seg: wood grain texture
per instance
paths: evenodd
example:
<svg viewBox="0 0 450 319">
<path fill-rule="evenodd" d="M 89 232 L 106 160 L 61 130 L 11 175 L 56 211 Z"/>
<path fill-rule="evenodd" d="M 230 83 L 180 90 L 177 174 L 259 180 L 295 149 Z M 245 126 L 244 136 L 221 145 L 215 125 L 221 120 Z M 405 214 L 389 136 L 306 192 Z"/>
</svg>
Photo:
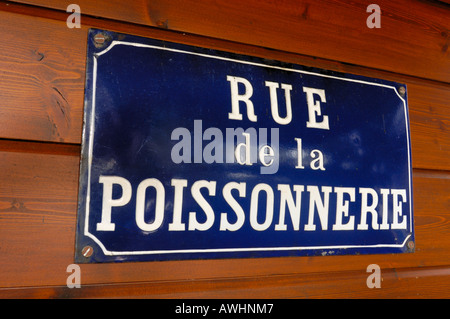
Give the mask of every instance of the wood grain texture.
<svg viewBox="0 0 450 319">
<path fill-rule="evenodd" d="M 408 84 L 408 97 L 410 121 L 413 161 L 413 166 L 417 168 L 442 169 L 449 170 L 450 159 L 450 87 L 444 88 L 438 91 L 435 87 L 422 84 Z"/>
<path fill-rule="evenodd" d="M 85 49 L 86 33 L 69 33 L 59 32 L 61 25 L 50 20 L 44 20 L 17 15 L 10 15 L 0 11 L 0 19 L 2 39 L 0 46 L 1 55 L 0 62 L 0 136 L 4 138 L 67 142 L 79 141 L 81 137 L 82 111 L 84 88 Z M 78 43 L 82 46 L 74 50 L 72 44 Z"/>
<path fill-rule="evenodd" d="M 0 208 L 0 287 L 7 288 L 30 286 L 63 286 L 67 278 L 66 267 L 74 261 L 75 228 L 76 220 L 79 157 L 67 155 L 12 152 L 1 151 L 0 159 Z M 147 282 L 178 282 L 182 286 L 184 281 L 213 280 L 234 281 L 247 278 L 259 278 L 290 274 L 294 275 L 348 271 L 364 272 L 368 264 L 376 263 L 383 269 L 422 267 L 446 267 L 450 263 L 450 174 L 446 172 L 433 172 L 426 170 L 415 170 L 414 175 L 414 196 L 416 244 L 416 253 L 406 254 L 345 256 L 268 258 L 260 259 L 193 260 L 189 261 L 148 262 L 116 264 L 82 264 L 82 284 L 93 285 Z M 164 294 L 171 294 L 169 289 Z"/>
<path fill-rule="evenodd" d="M 222 279 L 169 282 L 157 282 L 127 283 L 104 285 L 83 285 L 78 289 L 70 289 L 66 286 L 6 289 L 0 289 L 0 298 L 160 298 L 183 299 L 197 298 L 220 299 L 258 299 L 315 298 L 444 298 L 449 295 L 448 290 L 450 283 L 450 268 L 434 267 L 421 268 L 381 269 L 381 287 L 369 289 L 366 283 L 367 278 L 370 274 L 364 270 L 356 271 L 303 274 L 250 277 L 234 279 Z M 167 310 L 167 306 L 161 309 Z"/>
<path fill-rule="evenodd" d="M 227 0 L 211 2 L 207 0 L 177 0 L 167 1 L 161 0 L 124 2 L 120 1 L 95 1 L 81 0 L 77 2 L 83 14 L 190 33 L 323 58 L 447 82 L 450 80 L 450 67 L 449 50 L 450 32 L 449 7 L 443 4 L 429 3 L 417 0 L 402 0 L 398 1 L 380 0 L 376 2 L 381 8 L 381 28 L 371 29 L 366 26 L 368 2 L 363 0 L 347 1 L 342 0 L 304 1 L 287 0 L 282 2 L 270 0 L 253 0 L 244 2 L 237 0 Z M 16 0 L 16 1 L 65 11 L 72 1 L 46 0 Z"/>
<path fill-rule="evenodd" d="M 367 3 L 361 0 L 352 1 L 334 0 L 300 2 L 294 1 L 247 0 L 245 9 L 240 1 L 121 1 L 78 1 L 83 12 L 81 29 L 67 29 L 65 8 L 73 1 L 18 0 L 13 2 L 0 0 L 0 155 L 0 298 L 88 298 L 92 297 L 123 298 L 362 298 L 450 298 L 450 111 L 449 6 L 437 2 L 415 1 L 379 1 L 382 11 L 382 29 L 368 29 L 365 25 Z M 408 254 L 175 261 L 113 264 L 81 264 L 82 289 L 66 288 L 67 266 L 74 262 L 75 233 L 83 107 L 87 30 L 93 27 L 299 64 L 396 81 L 407 84 L 411 124 L 416 252 Z M 382 268 L 382 289 L 368 289 L 366 267 L 374 262 Z"/>
<path fill-rule="evenodd" d="M 0 28 L 8 38 L 0 44 L 0 138 L 72 143 L 81 143 L 87 32 L 90 25 L 85 25 L 80 29 L 68 29 L 62 21 L 0 11 Z M 411 123 L 412 153 L 414 168 L 450 169 L 450 103 L 450 85 L 359 67 L 347 65 L 333 61 L 321 60 L 259 48 L 197 37 L 189 37 L 162 30 L 151 30 L 141 27 L 134 27 L 131 32 L 145 36 L 196 45 L 203 45 L 218 49 L 255 55 L 261 57 L 368 76 L 403 82 L 407 84 Z M 107 27 L 112 25 L 91 19 L 84 22 L 92 22 L 93 27 Z M 129 31 L 128 26 L 120 23 L 111 26 L 118 31 Z M 61 18 L 62 14 L 57 14 L 55 18 Z"/>
</svg>

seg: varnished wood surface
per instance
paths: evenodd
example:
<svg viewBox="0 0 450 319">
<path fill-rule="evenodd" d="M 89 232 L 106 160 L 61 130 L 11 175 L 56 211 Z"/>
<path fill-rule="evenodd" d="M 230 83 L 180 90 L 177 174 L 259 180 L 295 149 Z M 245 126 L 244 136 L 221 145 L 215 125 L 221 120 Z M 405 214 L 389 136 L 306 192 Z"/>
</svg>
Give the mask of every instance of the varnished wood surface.
<svg viewBox="0 0 450 319">
<path fill-rule="evenodd" d="M 59 1 L 23 0 L 31 5 L 0 1 L 0 151 L 0 298 L 130 297 L 173 298 L 362 298 L 446 298 L 450 297 L 450 102 L 448 39 L 448 7 L 434 2 L 419 1 L 379 2 L 383 12 L 381 30 L 369 30 L 355 26 L 355 19 L 362 14 L 361 24 L 366 24 L 365 2 L 325 1 L 303 2 L 296 8 L 293 1 L 285 1 L 281 7 L 276 1 L 248 1 L 249 9 L 243 11 L 238 1 L 216 2 L 165 1 L 105 2 L 78 1 L 83 12 L 81 29 L 67 29 L 65 21 L 68 15 L 64 10 L 70 2 Z M 411 125 L 416 252 L 407 254 L 206 260 L 81 265 L 81 289 L 66 288 L 67 266 L 74 262 L 75 233 L 84 90 L 85 62 L 87 30 L 94 27 L 328 69 L 407 83 Z M 366 267 L 374 263 L 382 268 L 382 289 L 368 289 Z"/>
<path fill-rule="evenodd" d="M 153 282 L 112 284 L 104 285 L 89 285 L 83 286 L 79 289 L 62 286 L 7 289 L 0 289 L 0 298 L 135 298 L 158 298 L 185 299 L 196 298 L 219 299 L 269 299 L 281 299 L 304 298 L 390 298 L 394 299 L 401 298 L 441 298 L 447 295 L 450 282 L 450 268 L 432 267 L 425 267 L 418 269 L 392 269 L 382 270 L 381 284 L 379 289 L 375 288 L 369 289 L 366 283 L 368 274 L 365 270 L 346 272 L 315 273 L 304 275 L 300 274 L 272 276 L 248 277 L 229 279 L 205 280 L 170 282 Z"/>
<path fill-rule="evenodd" d="M 0 71 L 2 75 L 0 83 L 0 138 L 72 143 L 80 143 L 83 117 L 84 89 L 87 32 L 90 26 L 109 28 L 112 24 L 85 18 L 82 29 L 68 29 L 64 21 L 32 17 L 25 15 L 0 11 L 0 29 L 7 38 L 0 43 Z M 243 53 L 334 70 L 359 74 L 372 77 L 380 77 L 404 83 L 408 86 L 408 99 L 410 112 L 413 166 L 416 168 L 450 169 L 450 102 L 450 85 L 396 74 L 352 66 L 325 60 L 320 60 L 221 41 L 213 41 L 206 39 L 206 46 L 218 49 Z M 141 35 L 196 45 L 200 45 L 204 40 L 198 37 L 189 37 L 159 30 L 148 30 L 142 27 L 134 27 L 131 32 Z M 128 30 L 126 24 L 116 23 L 112 29 L 124 32 Z"/>
<path fill-rule="evenodd" d="M 0 184 L 0 264 L 2 268 L 0 275 L 1 287 L 45 286 L 64 285 L 67 277 L 66 267 L 73 262 L 77 198 L 79 156 L 67 155 L 64 149 L 62 154 L 41 154 L 34 152 L 0 152 L 0 180 L 8 182 Z M 111 283 L 136 282 L 179 282 L 183 286 L 185 280 L 237 280 L 235 278 L 276 276 L 290 274 L 305 274 L 322 273 L 326 278 L 330 272 L 350 271 L 359 272 L 364 271 L 369 264 L 376 263 L 383 269 L 391 269 L 433 267 L 447 267 L 450 263 L 450 204 L 449 200 L 450 188 L 450 173 L 442 171 L 415 170 L 414 175 L 414 194 L 416 245 L 416 253 L 407 254 L 279 258 L 215 260 L 175 261 L 166 262 L 110 264 L 82 264 L 82 283 L 86 285 Z"/>
<path fill-rule="evenodd" d="M 224 0 L 212 2 L 208 0 L 168 0 L 109 1 L 103 0 L 97 1 L 81 0 L 77 2 L 83 14 L 195 34 L 328 59 L 446 82 L 450 81 L 450 68 L 449 49 L 450 33 L 449 8 L 444 4 L 415 0 L 380 0 L 376 2 L 381 8 L 381 29 L 369 29 L 366 24 L 368 2 L 363 0 L 348 1 L 344 0 L 301 1 L 295 0 L 278 1 L 268 0 Z M 16 0 L 16 1 L 65 11 L 72 1 L 48 0 Z"/>
</svg>

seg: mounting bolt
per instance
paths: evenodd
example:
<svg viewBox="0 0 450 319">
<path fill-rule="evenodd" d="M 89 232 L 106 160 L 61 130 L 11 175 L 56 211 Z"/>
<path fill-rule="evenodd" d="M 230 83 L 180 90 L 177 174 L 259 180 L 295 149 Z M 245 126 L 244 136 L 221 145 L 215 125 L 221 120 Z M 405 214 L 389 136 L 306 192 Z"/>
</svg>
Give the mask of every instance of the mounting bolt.
<svg viewBox="0 0 450 319">
<path fill-rule="evenodd" d="M 96 48 L 103 48 L 111 39 L 111 37 L 109 35 L 102 32 L 98 32 L 100 33 L 95 34 L 93 38 L 93 41 Z"/>
<path fill-rule="evenodd" d="M 404 86 L 400 86 L 402 87 L 399 87 L 398 91 L 401 96 L 405 96 L 406 90 Z"/>
<path fill-rule="evenodd" d="M 93 248 L 90 246 L 85 246 L 82 250 L 82 255 L 87 258 L 91 256 L 93 253 Z"/>
<path fill-rule="evenodd" d="M 408 247 L 411 251 L 414 250 L 415 244 L 412 240 L 408 242 L 407 245 Z"/>
<path fill-rule="evenodd" d="M 99 45 L 103 45 L 105 43 L 106 39 L 103 33 L 97 33 L 94 37 L 94 39 L 95 43 Z"/>
</svg>

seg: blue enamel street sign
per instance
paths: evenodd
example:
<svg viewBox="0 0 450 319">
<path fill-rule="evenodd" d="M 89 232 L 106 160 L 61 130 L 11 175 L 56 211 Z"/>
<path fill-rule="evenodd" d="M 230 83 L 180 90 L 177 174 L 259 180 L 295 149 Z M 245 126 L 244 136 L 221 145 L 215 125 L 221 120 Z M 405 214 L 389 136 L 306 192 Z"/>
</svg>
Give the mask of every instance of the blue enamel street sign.
<svg viewBox="0 0 450 319">
<path fill-rule="evenodd" d="M 84 127 L 82 148 L 75 262 L 104 262 L 318 255 L 400 253 L 413 251 L 414 243 L 410 140 L 406 87 L 398 83 L 302 66 L 99 30 L 91 30 L 88 39 Z"/>
</svg>

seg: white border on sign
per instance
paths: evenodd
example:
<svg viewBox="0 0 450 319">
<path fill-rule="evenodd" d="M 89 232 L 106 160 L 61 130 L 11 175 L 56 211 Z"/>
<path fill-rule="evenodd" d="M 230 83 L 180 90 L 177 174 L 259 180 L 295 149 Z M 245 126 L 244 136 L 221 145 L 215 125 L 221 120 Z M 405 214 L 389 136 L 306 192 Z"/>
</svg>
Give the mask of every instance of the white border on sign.
<svg viewBox="0 0 450 319">
<path fill-rule="evenodd" d="M 109 251 L 97 237 L 90 233 L 88 228 L 89 222 L 90 187 L 94 132 L 96 92 L 97 70 L 97 58 L 108 52 L 116 45 L 123 45 L 161 50 L 204 57 L 212 59 L 221 60 L 250 65 L 316 76 L 370 85 L 388 88 L 394 90 L 397 95 L 402 101 L 404 106 L 406 129 L 408 157 L 408 166 L 409 172 L 411 172 L 410 135 L 408 124 L 409 120 L 406 103 L 394 86 L 355 79 L 345 78 L 306 71 L 268 65 L 260 63 L 252 62 L 188 51 L 139 43 L 113 40 L 108 48 L 98 53 L 93 55 L 93 78 L 92 101 L 92 106 L 89 130 L 88 161 L 88 171 L 84 235 L 89 237 L 99 245 L 105 255 L 110 256 L 133 255 L 169 254 L 196 253 L 231 252 L 281 251 L 306 250 L 342 249 L 357 248 L 399 248 L 403 247 L 411 236 L 410 233 L 401 244 L 350 245 L 322 246 L 273 247 L 224 248 L 212 249 L 194 249 L 172 250 L 132 251 Z M 410 219 L 409 231 L 412 232 L 412 187 L 411 174 L 408 174 L 409 184 L 409 193 Z"/>
</svg>

